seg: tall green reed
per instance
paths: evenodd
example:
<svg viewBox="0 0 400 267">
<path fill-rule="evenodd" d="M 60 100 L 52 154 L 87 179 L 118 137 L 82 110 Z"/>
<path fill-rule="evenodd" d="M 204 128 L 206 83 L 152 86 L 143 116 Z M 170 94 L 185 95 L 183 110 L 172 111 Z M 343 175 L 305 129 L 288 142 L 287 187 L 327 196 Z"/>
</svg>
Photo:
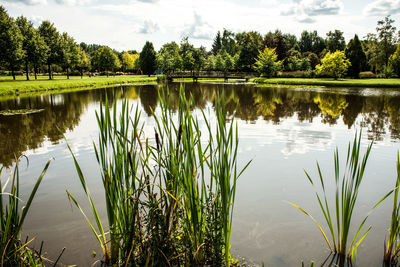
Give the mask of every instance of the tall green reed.
<svg viewBox="0 0 400 267">
<path fill-rule="evenodd" d="M 50 164 L 50 159 L 46 164 L 42 172 L 36 182 L 32 190 L 26 203 L 21 208 L 21 204 L 20 192 L 21 188 L 20 184 L 19 167 L 19 163 L 20 159 L 17 159 L 14 169 L 4 183 L 0 179 L 0 244 L 1 266 L 23 266 L 40 263 L 39 262 L 40 255 L 37 255 L 32 251 L 28 249 L 27 245 L 35 239 L 32 239 L 24 243 L 21 240 L 21 231 L 27 215 L 40 184 Z M 10 186 L 10 192 L 5 191 L 8 185 Z M 0 169 L 0 176 L 3 170 L 3 166 Z"/>
<path fill-rule="evenodd" d="M 389 234 L 388 239 L 385 245 L 384 256 L 384 262 L 387 266 L 396 265 L 400 248 L 399 235 L 400 237 L 400 204 L 398 198 L 399 189 L 400 185 L 400 162 L 399 155 L 398 153 L 396 166 L 397 168 L 397 173 L 396 186 L 394 190 L 393 204 L 391 222 L 389 230 Z"/>
<path fill-rule="evenodd" d="M 227 129 L 227 120 L 222 96 L 216 103 L 217 122 L 215 127 L 208 122 L 209 118 L 202 112 L 202 117 L 206 125 L 205 141 L 202 139 L 199 120 L 192 113 L 192 97 L 187 98 L 184 89 L 180 88 L 178 113 L 173 113 L 167 92 L 159 91 L 160 110 L 152 113 L 155 123 L 154 140 L 146 137 L 138 108 L 134 110 L 133 117 L 127 101 L 123 101 L 121 109 L 118 116 L 116 101 L 112 106 L 112 113 L 107 99 L 105 106 L 101 105 L 97 118 L 100 132 L 98 145 L 95 147 L 96 157 L 101 170 L 106 202 L 109 233 L 106 233 L 86 184 L 86 180 L 74 155 L 73 159 L 84 191 L 89 201 L 96 224 L 91 223 L 73 196 L 67 192 L 72 201 L 80 208 L 103 250 L 106 264 L 153 266 L 167 265 L 171 266 L 188 265 L 194 266 L 231 264 L 229 251 L 233 209 L 236 187 L 236 181 L 244 169 L 240 173 L 236 169 L 238 138 L 238 132 L 232 121 Z"/>
<path fill-rule="evenodd" d="M 335 186 L 334 209 L 333 211 L 328 203 L 327 191 L 325 185 L 325 178 L 322 173 L 319 163 L 317 162 L 318 175 L 322 191 L 322 194 L 315 191 L 319 206 L 322 212 L 329 231 L 332 242 L 332 244 L 320 223 L 313 218 L 307 211 L 297 205 L 289 203 L 311 218 L 317 225 L 331 251 L 340 257 L 344 257 L 356 259 L 358 247 L 364 239 L 371 228 L 371 226 L 362 232 L 363 227 L 370 213 L 374 209 L 385 199 L 392 193 L 390 192 L 387 194 L 374 205 L 372 209 L 365 217 L 359 226 L 353 238 L 349 239 L 350 230 L 351 228 L 354 209 L 356 204 L 360 186 L 363 179 L 367 161 L 371 151 L 372 143 L 368 146 L 364 155 L 360 159 L 361 135 L 356 133 L 352 145 L 349 143 L 347 151 L 347 159 L 344 173 L 341 175 L 338 148 L 334 154 L 334 172 Z M 316 185 L 308 173 L 305 171 L 307 177 L 312 186 Z M 349 247 L 348 240 L 351 240 Z"/>
</svg>

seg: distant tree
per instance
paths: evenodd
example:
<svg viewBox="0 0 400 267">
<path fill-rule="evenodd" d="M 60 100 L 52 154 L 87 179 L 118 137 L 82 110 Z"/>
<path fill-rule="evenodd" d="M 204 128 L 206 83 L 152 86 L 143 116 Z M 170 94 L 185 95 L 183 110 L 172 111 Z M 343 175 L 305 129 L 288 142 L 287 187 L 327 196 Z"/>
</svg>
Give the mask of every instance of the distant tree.
<svg viewBox="0 0 400 267">
<path fill-rule="evenodd" d="M 222 54 L 222 56 L 224 60 L 225 71 L 226 70 L 233 70 L 235 68 L 235 64 L 234 59 L 230 54 L 224 51 Z"/>
<path fill-rule="evenodd" d="M 262 48 L 268 47 L 271 48 L 276 48 L 276 52 L 278 56 L 278 60 L 282 60 L 286 58 L 289 49 L 285 39 L 284 35 L 282 35 L 281 31 L 277 30 L 273 33 L 274 32 L 268 32 L 264 37 Z"/>
<path fill-rule="evenodd" d="M 300 38 L 299 43 L 300 50 L 302 53 L 307 52 L 312 52 L 318 55 L 319 54 L 325 49 L 326 45 L 324 39 L 318 35 L 317 31 L 310 32 L 306 31 L 303 31 Z"/>
<path fill-rule="evenodd" d="M 300 49 L 296 35 L 285 33 L 287 34 L 283 34 L 287 47 L 288 50 L 294 49 L 295 50 L 300 50 Z"/>
<path fill-rule="evenodd" d="M 193 71 L 195 66 L 195 60 L 193 56 L 192 52 L 187 52 L 182 59 L 183 61 L 183 67 L 186 71 L 187 70 Z"/>
<path fill-rule="evenodd" d="M 140 68 L 139 62 L 140 54 L 136 53 L 137 54 L 133 54 L 134 64 L 134 68 L 132 69 L 137 70 Z"/>
<path fill-rule="evenodd" d="M 385 20 L 378 21 L 378 25 L 376 29 L 377 30 L 378 38 L 379 43 L 380 41 L 380 46 L 383 51 L 383 55 L 385 63 L 385 65 L 388 65 L 389 58 L 392 53 L 394 53 L 394 52 L 396 48 L 395 43 L 396 43 L 395 36 L 396 27 L 393 26 L 394 20 L 390 18 L 390 15 L 389 15 L 383 19 Z"/>
<path fill-rule="evenodd" d="M 163 45 L 159 52 L 157 54 L 157 64 L 164 72 L 168 72 L 177 70 L 182 69 L 182 59 L 179 53 L 179 47 L 177 43 L 175 42 L 170 42 L 172 43 L 167 43 Z"/>
<path fill-rule="evenodd" d="M 93 59 L 95 67 L 99 69 L 100 70 L 106 71 L 107 76 L 108 78 L 109 72 L 110 71 L 112 71 L 120 67 L 121 65 L 117 55 L 108 47 L 106 46 L 102 46 L 104 47 L 99 48 L 96 52 Z"/>
<path fill-rule="evenodd" d="M 303 57 L 308 59 L 309 60 L 311 69 L 315 69 L 316 65 L 320 64 L 320 60 L 318 56 L 314 53 L 310 52 L 305 52 L 303 55 Z"/>
<path fill-rule="evenodd" d="M 222 46 L 221 36 L 220 31 L 218 31 L 215 38 L 214 39 L 212 46 L 212 49 L 211 50 L 214 55 L 217 55 L 220 50 L 221 50 Z"/>
<path fill-rule="evenodd" d="M 74 39 L 65 32 L 64 32 L 61 37 L 61 43 L 62 47 L 61 52 L 61 65 L 66 72 L 67 76 L 67 79 L 69 79 L 69 71 L 78 65 L 81 57 L 80 50 L 79 46 L 76 43 Z"/>
<path fill-rule="evenodd" d="M 221 42 L 221 49 L 227 52 L 230 56 L 234 56 L 236 54 L 237 50 L 237 48 L 236 43 L 234 38 L 235 36 L 233 32 L 226 29 L 224 29 L 223 32 Z"/>
<path fill-rule="evenodd" d="M 400 43 L 397 47 L 396 51 L 390 56 L 389 60 L 389 64 L 398 77 L 400 77 Z"/>
<path fill-rule="evenodd" d="M 54 24 L 49 21 L 43 21 L 39 27 L 38 30 L 40 34 L 43 38 L 48 48 L 49 48 L 46 56 L 47 60 L 48 71 L 49 75 L 49 79 L 52 79 L 52 72 L 51 65 L 53 64 L 60 63 L 62 59 L 62 46 L 60 34 L 54 26 Z"/>
<path fill-rule="evenodd" d="M 25 69 L 26 75 L 26 79 L 29 80 L 29 63 L 31 62 L 32 56 L 32 55 L 36 49 L 36 47 L 35 40 L 36 40 L 35 36 L 37 33 L 32 23 L 22 16 L 21 16 L 17 18 L 15 22 L 18 27 L 23 38 L 22 41 L 22 49 L 24 53 L 23 58 Z"/>
<path fill-rule="evenodd" d="M 149 75 L 149 76 L 155 72 L 156 68 L 156 53 L 155 51 L 152 43 L 148 41 L 147 40 L 140 54 L 139 61 L 139 65 L 144 74 Z"/>
<path fill-rule="evenodd" d="M 123 52 L 121 56 L 121 65 L 122 69 L 124 72 L 128 71 L 132 71 L 134 68 L 134 61 L 135 57 L 134 55 L 129 53 L 130 52 Z"/>
<path fill-rule="evenodd" d="M 199 71 L 204 68 L 206 58 L 207 56 L 207 52 L 205 47 L 201 46 L 200 48 L 194 50 L 193 54 L 194 62 L 194 69 L 198 71 Z"/>
<path fill-rule="evenodd" d="M 336 50 L 342 51 L 345 49 L 346 45 L 345 40 L 343 34 L 343 32 L 339 30 L 335 30 L 334 32 L 330 31 L 325 35 L 327 35 L 326 42 L 326 48 L 332 53 L 338 51 Z"/>
<path fill-rule="evenodd" d="M 215 69 L 220 71 L 225 70 L 225 61 L 221 53 L 218 53 L 215 58 Z"/>
<path fill-rule="evenodd" d="M 3 6 L 0 6 L 0 63 L 8 68 L 12 73 L 13 78 L 15 81 L 15 71 L 21 62 L 24 56 L 23 45 L 23 37 L 18 27 L 15 23 L 12 17 L 9 16 Z"/>
<path fill-rule="evenodd" d="M 239 56 L 237 63 L 239 69 L 247 71 L 251 70 L 255 62 L 261 48 L 262 43 L 262 39 L 261 35 L 257 32 L 247 32 L 236 34 L 235 38 L 236 38 L 238 44 L 240 49 Z"/>
<path fill-rule="evenodd" d="M 348 70 L 348 75 L 352 77 L 358 78 L 360 73 L 365 65 L 366 65 L 366 56 L 363 49 L 362 45 L 357 35 L 355 35 L 353 39 L 349 42 L 345 50 L 345 54 L 346 56 L 349 60 L 351 64 Z"/>
<path fill-rule="evenodd" d="M 270 48 L 266 47 L 263 51 L 259 51 L 259 54 L 253 68 L 262 75 L 268 77 L 276 76 L 277 72 L 279 71 L 281 66 L 281 62 L 277 60 L 278 58 L 275 48 Z"/>
<path fill-rule="evenodd" d="M 206 59 L 205 64 L 205 68 L 208 70 L 214 70 L 215 68 L 215 57 L 213 54 L 211 55 Z"/>
<path fill-rule="evenodd" d="M 80 47 L 79 48 L 79 61 L 77 65 L 78 69 L 79 68 L 81 76 L 82 79 L 83 77 L 83 71 L 86 70 L 90 69 L 91 61 L 89 57 L 87 55 L 85 51 L 85 50 Z"/>
<path fill-rule="evenodd" d="M 347 71 L 349 66 L 351 65 L 350 61 L 346 58 L 344 51 L 337 51 L 333 53 L 329 52 L 328 52 L 325 57 L 321 60 L 321 64 L 316 66 L 316 69 L 318 73 L 331 73 L 335 79 L 341 78 L 345 75 Z"/>
</svg>

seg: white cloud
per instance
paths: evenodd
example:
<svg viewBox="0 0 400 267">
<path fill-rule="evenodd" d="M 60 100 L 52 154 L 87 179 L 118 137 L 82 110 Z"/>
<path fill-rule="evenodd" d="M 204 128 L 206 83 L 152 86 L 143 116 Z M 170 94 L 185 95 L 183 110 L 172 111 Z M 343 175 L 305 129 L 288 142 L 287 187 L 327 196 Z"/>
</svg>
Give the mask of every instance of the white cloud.
<svg viewBox="0 0 400 267">
<path fill-rule="evenodd" d="M 186 26 L 182 33 L 182 36 L 185 36 L 196 39 L 203 39 L 208 40 L 212 39 L 213 30 L 211 26 L 211 25 L 204 21 L 200 15 L 195 12 L 194 13 L 194 22 Z"/>
<path fill-rule="evenodd" d="M 156 32 L 160 29 L 157 23 L 154 22 L 150 20 L 145 20 L 142 26 L 142 27 L 139 28 L 137 32 L 143 34 L 151 34 Z"/>
<path fill-rule="evenodd" d="M 367 16 L 385 16 L 391 14 L 395 14 L 400 13 L 400 0 L 377 0 L 371 3 L 370 3 L 366 6 L 364 10 L 364 14 Z"/>
<path fill-rule="evenodd" d="M 62 5 L 72 6 L 81 5 L 89 4 L 92 1 L 90 0 L 55 0 L 56 3 Z"/>
<path fill-rule="evenodd" d="M 47 4 L 47 0 L 5 0 L 5 2 L 12 3 L 22 3 L 28 5 L 45 5 Z"/>
<path fill-rule="evenodd" d="M 33 16 L 35 15 L 31 16 L 30 15 L 29 19 L 33 24 L 36 28 L 37 27 L 41 24 L 44 19 L 43 17 L 39 16 Z"/>
<path fill-rule="evenodd" d="M 305 23 L 312 23 L 316 21 L 312 17 L 316 16 L 327 15 L 338 15 L 343 8 L 343 4 L 341 0 L 293 0 L 293 3 L 288 5 L 281 5 L 281 15 L 286 16 L 294 16 L 298 22 Z"/>
</svg>

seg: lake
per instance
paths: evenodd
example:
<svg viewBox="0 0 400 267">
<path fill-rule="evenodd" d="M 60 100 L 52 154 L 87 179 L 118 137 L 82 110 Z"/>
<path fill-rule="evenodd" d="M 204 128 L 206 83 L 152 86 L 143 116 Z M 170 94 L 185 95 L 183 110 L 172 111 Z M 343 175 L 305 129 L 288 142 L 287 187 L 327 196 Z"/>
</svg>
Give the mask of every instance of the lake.
<svg viewBox="0 0 400 267">
<path fill-rule="evenodd" d="M 362 131 L 362 146 L 363 152 L 370 143 L 374 143 L 360 191 L 353 221 L 353 232 L 375 203 L 395 186 L 397 152 L 400 148 L 400 91 L 396 89 L 267 87 L 248 84 L 201 83 L 197 84 L 185 83 L 185 90 L 193 95 L 196 115 L 203 109 L 210 117 L 212 122 L 215 117 L 213 102 L 218 91 L 225 91 L 227 114 L 237 122 L 239 130 L 239 166 L 243 166 L 251 159 L 251 164 L 238 182 L 234 212 L 231 254 L 256 265 L 264 261 L 266 266 L 301 266 L 301 260 L 323 262 L 330 253 L 321 234 L 312 220 L 292 206 L 288 202 L 296 203 L 308 211 L 318 220 L 322 222 L 322 218 L 313 189 L 305 175 L 304 169 L 313 177 L 317 177 L 316 160 L 320 163 L 323 173 L 330 179 L 327 183 L 328 189 L 333 189 L 333 153 L 337 146 L 342 161 L 346 160 L 347 144 L 353 140 L 356 132 Z M 61 263 L 87 266 L 101 258 L 101 251 L 90 229 L 79 210 L 69 202 L 65 191 L 69 190 L 89 214 L 88 206 L 63 135 L 69 142 L 86 176 L 90 190 L 106 223 L 106 219 L 101 179 L 92 143 L 97 142 L 98 132 L 95 113 L 107 94 L 109 100 L 118 99 L 118 105 L 125 97 L 134 106 L 139 106 L 147 135 L 154 136 L 154 122 L 151 113 L 158 108 L 157 90 L 164 90 L 164 86 L 152 84 L 120 87 L 58 94 L 0 99 L 0 110 L 19 109 L 44 109 L 38 113 L 8 116 L 0 115 L 0 165 L 10 168 L 15 164 L 15 158 L 25 154 L 29 160 L 21 159 L 20 170 L 24 200 L 49 158 L 53 159 L 36 196 L 24 226 L 23 236 L 36 237 L 35 248 L 39 247 L 42 240 L 48 258 L 55 259 L 64 246 L 66 250 L 61 259 Z M 390 220 L 392 200 L 390 197 L 376 209 L 368 219 L 366 225 L 373 227 L 358 250 L 357 266 L 380 266 L 383 255 L 383 246 Z M 169 97 L 174 105 L 179 96 L 179 83 L 169 84 Z M 2 174 L 2 179 L 6 179 L 9 171 Z"/>
</svg>

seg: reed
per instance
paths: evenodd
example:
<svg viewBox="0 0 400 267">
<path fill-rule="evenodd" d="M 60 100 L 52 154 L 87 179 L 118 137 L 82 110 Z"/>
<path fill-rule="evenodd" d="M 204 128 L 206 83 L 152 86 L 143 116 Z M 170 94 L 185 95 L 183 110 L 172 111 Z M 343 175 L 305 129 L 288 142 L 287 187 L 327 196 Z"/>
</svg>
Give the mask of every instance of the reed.
<svg viewBox="0 0 400 267">
<path fill-rule="evenodd" d="M 384 264 L 387 266 L 396 266 L 398 257 L 398 254 L 400 250 L 400 244 L 399 240 L 400 230 L 400 205 L 398 197 L 400 182 L 400 164 L 399 153 L 397 159 L 397 174 L 396 185 L 394 191 L 393 204 L 391 222 L 389 230 L 389 234 L 388 239 L 385 245 L 384 256 Z"/>
<path fill-rule="evenodd" d="M 372 142 L 368 147 L 364 155 L 360 158 L 361 134 L 356 133 L 353 143 L 348 145 L 346 165 L 344 173 L 341 175 L 339 160 L 339 154 L 337 148 L 334 154 L 334 170 L 335 188 L 334 207 L 333 211 L 328 203 L 327 191 L 325 185 L 325 180 L 318 162 L 317 163 L 318 175 L 322 191 L 322 195 L 315 189 L 315 194 L 320 208 L 323 214 L 332 242 L 330 242 L 328 236 L 319 222 L 314 219 L 307 211 L 297 205 L 289 203 L 311 218 L 315 222 L 323 236 L 330 250 L 340 258 L 352 258 L 356 261 L 357 249 L 370 230 L 371 226 L 362 232 L 363 227 L 370 213 L 385 199 L 392 193 L 392 191 L 387 194 L 375 204 L 370 212 L 366 215 L 352 238 L 349 237 L 354 209 L 356 204 L 360 186 L 363 179 L 365 170 L 372 146 Z M 308 173 L 305 171 L 307 177 L 312 186 L 315 187 L 315 183 Z M 350 245 L 347 244 L 350 240 Z"/>
<path fill-rule="evenodd" d="M 209 125 L 209 119 L 203 112 L 202 117 L 207 126 L 206 140 L 202 139 L 199 120 L 192 114 L 193 104 L 192 97 L 187 97 L 182 86 L 179 95 L 179 109 L 174 113 L 168 98 L 168 91 L 159 91 L 160 111 L 152 111 L 155 124 L 154 139 L 149 139 L 144 131 L 144 124 L 140 122 L 139 108 L 131 109 L 127 101 L 123 101 L 120 112 L 117 111 L 117 104 L 114 100 L 111 108 L 106 99 L 104 107 L 102 103 L 97 118 L 100 132 L 98 145 L 94 149 L 100 167 L 104 189 L 109 230 L 108 234 L 103 226 L 86 184 L 85 178 L 76 159 L 71 151 L 80 181 L 90 204 L 95 223 L 90 222 L 86 215 L 72 195 L 67 191 L 69 197 L 84 215 L 103 250 L 105 263 L 110 265 L 143 266 L 197 266 L 210 265 L 215 266 L 230 265 L 230 256 L 229 251 L 233 209 L 237 179 L 247 166 L 239 172 L 237 166 L 238 132 L 232 121 L 228 127 L 223 97 L 219 98 L 216 103 L 217 122 L 215 126 Z"/>
<path fill-rule="evenodd" d="M 33 200 L 41 182 L 50 164 L 50 160 L 48 161 L 36 182 L 32 190 L 26 203 L 21 207 L 22 200 L 20 198 L 20 192 L 21 188 L 20 184 L 19 167 L 19 163 L 20 159 L 18 159 L 13 170 L 4 183 L 0 179 L 0 240 L 1 266 L 23 266 L 40 264 L 41 260 L 40 255 L 38 255 L 27 247 L 34 239 L 24 242 L 21 241 L 21 230 Z M 0 167 L 0 177 L 4 168 Z M 10 186 L 10 192 L 5 191 L 8 186 Z"/>
</svg>

